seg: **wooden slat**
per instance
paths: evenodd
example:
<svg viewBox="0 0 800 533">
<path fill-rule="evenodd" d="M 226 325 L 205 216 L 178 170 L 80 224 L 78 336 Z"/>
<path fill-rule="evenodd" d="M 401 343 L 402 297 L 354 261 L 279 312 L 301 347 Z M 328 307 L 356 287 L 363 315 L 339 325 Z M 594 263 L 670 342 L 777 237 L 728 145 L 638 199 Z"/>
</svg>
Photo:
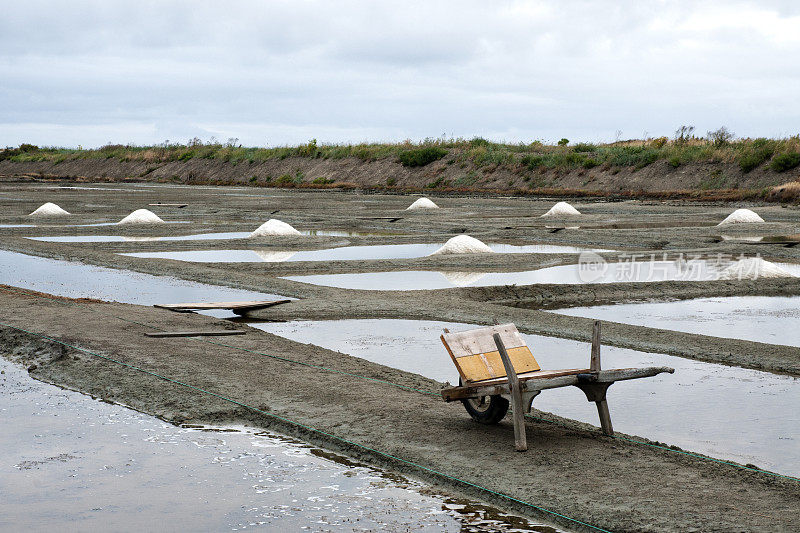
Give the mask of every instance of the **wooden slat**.
<svg viewBox="0 0 800 533">
<path fill-rule="evenodd" d="M 190 303 L 168 304 L 156 304 L 154 307 L 178 311 L 199 310 L 226 309 L 234 310 L 255 309 L 263 308 L 290 302 L 292 300 L 284 299 L 286 300 L 266 301 L 249 301 L 227 302 L 204 302 Z"/>
<path fill-rule="evenodd" d="M 161 332 L 145 333 L 146 336 L 155 338 L 174 337 L 210 336 L 220 336 L 243 335 L 247 332 L 243 330 L 217 330 L 215 331 L 185 331 Z"/>
<path fill-rule="evenodd" d="M 574 375 L 592 372 L 588 369 L 562 369 L 556 370 L 535 371 L 517 375 L 521 382 L 533 379 L 544 379 L 569 375 Z M 473 384 L 480 386 L 497 384 L 506 382 L 505 376 L 502 377 L 488 380 L 475 383 Z"/>
<path fill-rule="evenodd" d="M 499 351 L 495 350 L 490 352 L 455 358 L 455 362 L 459 372 L 466 381 L 474 382 L 507 376 Z M 540 367 L 527 346 L 506 349 L 515 370 L 519 374 L 538 371 Z"/>
<path fill-rule="evenodd" d="M 522 393 L 575 385 L 578 385 L 578 374 L 589 373 L 588 369 L 583 370 L 557 370 L 532 373 L 532 377 L 520 376 L 520 382 Z M 441 394 L 444 400 L 448 401 L 510 393 L 507 380 L 503 379 L 442 389 Z M 649 377 L 664 373 L 674 373 L 674 369 L 667 367 L 646 367 L 642 368 L 633 368 L 602 370 L 595 374 L 597 383 L 610 383 L 618 381 Z M 571 372 L 566 375 L 553 375 L 559 372 Z"/>
<path fill-rule="evenodd" d="M 464 357 L 484 353 L 493 352 L 497 350 L 493 340 L 493 334 L 499 333 L 507 349 L 527 346 L 514 324 L 504 324 L 456 333 L 448 333 L 443 336 L 443 341 L 448 345 L 449 349 L 455 358 Z"/>
</svg>

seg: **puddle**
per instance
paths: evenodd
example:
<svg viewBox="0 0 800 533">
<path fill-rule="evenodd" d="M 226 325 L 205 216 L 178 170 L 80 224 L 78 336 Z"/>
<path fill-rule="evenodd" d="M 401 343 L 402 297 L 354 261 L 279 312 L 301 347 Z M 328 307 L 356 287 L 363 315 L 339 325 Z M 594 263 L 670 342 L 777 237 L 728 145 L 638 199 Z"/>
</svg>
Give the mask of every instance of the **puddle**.
<svg viewBox="0 0 800 533">
<path fill-rule="evenodd" d="M 722 297 L 663 302 L 649 302 L 569 308 L 553 311 L 557 313 L 651 327 L 713 336 L 800 347 L 800 296 L 784 297 L 762 296 L 743 296 L 739 297 Z"/>
<path fill-rule="evenodd" d="M 283 299 L 283 296 L 254 292 L 192 282 L 166 276 L 157 276 L 72 262 L 36 257 L 14 252 L 0 251 L 0 284 L 15 286 L 55 295 L 76 298 L 89 298 L 143 305 L 205 301 L 235 301 Z M 234 316 L 230 311 L 219 310 L 205 313 L 220 317 Z"/>
<path fill-rule="evenodd" d="M 425 485 L 273 433 L 245 429 L 177 427 L 150 416 L 33 380 L 25 371 L 0 357 L 0 411 L 4 425 L 0 437 L 0 477 L 3 495 L 0 530 L 13 531 L 59 529 L 89 531 L 164 530 L 215 531 L 255 529 L 294 531 L 309 529 L 320 531 L 340 530 L 507 531 L 535 531 L 550 533 L 559 531 L 498 510 L 475 501 L 445 496 Z"/>
<path fill-rule="evenodd" d="M 262 250 L 207 250 L 129 253 L 123 255 L 147 258 L 163 258 L 194 262 L 244 262 L 275 261 L 321 261 L 354 260 L 407 259 L 427 256 L 440 248 L 442 244 L 401 244 L 395 245 L 346 246 L 331 249 L 296 251 L 284 251 L 268 249 Z M 503 244 L 491 244 L 492 249 L 498 253 L 580 253 L 588 250 L 576 247 L 553 245 L 528 245 L 518 246 Z M 284 254 L 285 259 L 275 259 L 274 253 Z M 597 252 L 610 250 L 591 250 Z"/>
<path fill-rule="evenodd" d="M 129 236 L 107 235 L 88 235 L 86 236 L 58 236 L 36 237 L 28 237 L 29 239 L 34 240 L 50 242 L 123 242 L 137 239 Z M 159 236 L 147 237 L 148 240 L 161 241 L 201 240 L 228 239 L 235 239 L 248 238 L 251 232 L 245 231 L 243 232 L 224 232 L 210 233 L 176 236 Z M 301 231 L 302 235 L 313 236 L 329 236 L 346 237 L 379 236 L 400 235 L 398 234 L 361 232 L 316 230 Z"/>
<path fill-rule="evenodd" d="M 736 236 L 722 235 L 714 237 L 716 239 L 728 242 L 755 243 L 766 244 L 785 244 L 794 246 L 795 245 L 800 244 L 800 234 L 794 234 L 790 235 L 768 236 Z"/>
<path fill-rule="evenodd" d="M 800 412 L 797 408 L 800 397 L 800 380 L 791 377 L 662 355 L 604 346 L 602 350 L 603 367 L 668 366 L 675 368 L 675 373 L 617 383 L 608 390 L 608 397 L 614 428 L 620 432 L 643 436 L 722 459 L 754 464 L 763 469 L 795 476 L 800 474 Z M 438 380 L 457 383 L 458 375 L 439 338 L 443 328 L 459 332 L 478 326 L 442 322 L 386 319 L 376 320 L 300 321 L 285 323 L 249 323 L 255 327 L 302 343 L 311 343 Z M 569 340 L 523 334 L 542 369 L 577 368 L 589 365 L 590 344 Z M 598 425 L 596 409 L 576 387 L 544 391 L 534 401 L 534 407 L 557 415 Z M 454 411 L 454 416 L 469 416 L 464 412 Z"/>
<path fill-rule="evenodd" d="M 719 268 L 711 261 L 698 261 L 691 269 L 671 261 L 633 263 L 628 262 L 606 263 L 606 270 L 599 271 L 576 264 L 542 268 L 536 270 L 517 272 L 449 272 L 427 271 L 400 271 L 287 276 L 282 279 L 333 287 L 366 290 L 418 290 L 441 289 L 468 286 L 528 285 L 533 284 L 571 284 L 673 281 L 709 281 L 719 279 Z M 774 263 L 780 267 L 800 277 L 800 264 Z"/>
</svg>

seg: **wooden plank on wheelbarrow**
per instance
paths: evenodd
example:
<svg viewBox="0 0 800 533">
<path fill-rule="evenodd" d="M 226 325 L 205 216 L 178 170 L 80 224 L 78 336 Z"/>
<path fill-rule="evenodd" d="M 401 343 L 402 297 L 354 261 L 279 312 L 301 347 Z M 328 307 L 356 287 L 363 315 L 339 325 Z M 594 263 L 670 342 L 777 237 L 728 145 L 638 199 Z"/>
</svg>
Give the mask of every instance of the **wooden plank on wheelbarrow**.
<svg viewBox="0 0 800 533">
<path fill-rule="evenodd" d="M 243 330 L 216 330 L 214 331 L 184 331 L 162 332 L 145 333 L 146 336 L 156 338 L 181 337 L 206 336 L 220 336 L 243 335 L 247 332 Z"/>
<path fill-rule="evenodd" d="M 241 312 L 271 307 L 277 305 L 292 302 L 288 299 L 283 300 L 263 301 L 245 301 L 223 302 L 202 302 L 190 303 L 168 304 L 155 304 L 154 307 L 180 312 L 203 310 L 225 309 L 235 311 L 242 311 Z"/>
</svg>

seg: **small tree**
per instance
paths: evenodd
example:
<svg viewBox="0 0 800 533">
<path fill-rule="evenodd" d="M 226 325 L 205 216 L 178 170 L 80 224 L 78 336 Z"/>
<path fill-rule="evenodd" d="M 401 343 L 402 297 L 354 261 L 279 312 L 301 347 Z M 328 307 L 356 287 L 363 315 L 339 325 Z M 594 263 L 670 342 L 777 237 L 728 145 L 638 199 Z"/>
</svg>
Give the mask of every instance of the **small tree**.
<svg viewBox="0 0 800 533">
<path fill-rule="evenodd" d="M 693 126 L 682 125 L 675 131 L 674 140 L 676 144 L 684 144 L 689 141 L 692 137 L 695 127 Z"/>
<path fill-rule="evenodd" d="M 567 138 L 563 138 L 559 140 L 557 144 L 560 146 L 566 146 L 568 143 L 569 145 L 569 140 Z"/>
<path fill-rule="evenodd" d="M 724 125 L 718 129 L 714 131 L 707 131 L 707 139 L 716 147 L 721 147 L 729 143 L 734 137 L 734 133 L 729 131 Z"/>
</svg>

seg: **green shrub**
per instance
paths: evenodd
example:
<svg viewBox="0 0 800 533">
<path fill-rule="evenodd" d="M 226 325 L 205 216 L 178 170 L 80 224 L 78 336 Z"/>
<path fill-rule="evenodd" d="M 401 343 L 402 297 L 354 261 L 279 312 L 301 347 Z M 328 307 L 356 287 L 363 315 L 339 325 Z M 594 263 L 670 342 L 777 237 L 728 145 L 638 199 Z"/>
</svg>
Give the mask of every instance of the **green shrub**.
<svg viewBox="0 0 800 533">
<path fill-rule="evenodd" d="M 441 187 L 445 187 L 449 185 L 449 183 L 443 178 L 445 177 L 440 177 L 435 180 L 425 185 L 425 188 L 430 189 L 435 189 Z"/>
<path fill-rule="evenodd" d="M 178 161 L 187 161 L 193 158 L 194 156 L 194 152 L 192 151 L 187 151 L 183 153 L 178 157 Z"/>
<path fill-rule="evenodd" d="M 674 168 L 678 168 L 681 164 L 681 159 L 677 156 L 673 156 L 668 159 L 668 164 Z"/>
<path fill-rule="evenodd" d="M 563 138 L 558 141 L 558 146 L 565 146 L 569 144 L 569 140 L 567 138 Z"/>
<path fill-rule="evenodd" d="M 398 159 L 403 166 L 410 167 L 421 167 L 440 159 L 444 157 L 447 153 L 445 149 L 433 146 L 401 151 L 398 155 Z"/>
<path fill-rule="evenodd" d="M 739 158 L 739 164 L 742 171 L 746 173 L 750 172 L 764 163 L 773 156 L 775 149 L 775 144 L 767 139 L 757 139 L 750 145 L 749 149 L 745 149 L 741 154 Z"/>
<path fill-rule="evenodd" d="M 544 165 L 545 160 L 543 156 L 539 155 L 528 154 L 522 157 L 521 162 L 524 165 L 530 170 L 534 170 Z"/>
<path fill-rule="evenodd" d="M 27 143 L 21 143 L 18 149 L 20 153 L 26 153 L 39 151 L 39 147 L 35 145 Z"/>
<path fill-rule="evenodd" d="M 490 141 L 480 137 L 475 137 L 469 141 L 470 147 L 484 146 L 488 146 L 491 144 Z"/>
<path fill-rule="evenodd" d="M 668 140 L 666 136 L 663 136 L 653 139 L 650 143 L 651 148 L 660 149 L 662 148 L 667 144 Z"/>
<path fill-rule="evenodd" d="M 279 185 L 285 185 L 290 184 L 294 182 L 294 178 L 291 175 L 287 174 L 283 174 L 275 180 L 275 183 Z"/>
<path fill-rule="evenodd" d="M 572 148 L 576 152 L 592 152 L 596 151 L 596 146 L 593 144 L 589 143 L 585 143 L 581 142 L 583 143 L 578 143 Z"/>
<path fill-rule="evenodd" d="M 335 183 L 333 182 L 336 180 L 323 177 L 317 177 L 311 182 L 314 184 L 322 185 Z"/>
<path fill-rule="evenodd" d="M 386 182 L 387 186 L 391 186 L 389 187 L 395 186 L 397 182 L 397 178 L 393 176 L 388 178 L 387 178 Z"/>
<path fill-rule="evenodd" d="M 648 165 L 653 163 L 659 159 L 659 150 L 642 146 L 624 146 L 622 147 L 613 147 L 609 149 L 609 162 L 616 166 L 633 166 L 637 169 L 641 169 Z"/>
<path fill-rule="evenodd" d="M 591 158 L 587 158 L 583 163 L 583 167 L 587 169 L 590 169 L 595 167 L 599 165 L 600 163 L 595 159 Z"/>
<path fill-rule="evenodd" d="M 771 162 L 771 168 L 777 172 L 784 172 L 800 165 L 800 153 L 790 153 L 792 152 L 776 155 Z"/>
<path fill-rule="evenodd" d="M 729 144 L 734 137 L 734 133 L 729 131 L 725 126 L 723 126 L 716 130 L 707 132 L 707 138 L 714 146 L 718 148 Z"/>
</svg>

